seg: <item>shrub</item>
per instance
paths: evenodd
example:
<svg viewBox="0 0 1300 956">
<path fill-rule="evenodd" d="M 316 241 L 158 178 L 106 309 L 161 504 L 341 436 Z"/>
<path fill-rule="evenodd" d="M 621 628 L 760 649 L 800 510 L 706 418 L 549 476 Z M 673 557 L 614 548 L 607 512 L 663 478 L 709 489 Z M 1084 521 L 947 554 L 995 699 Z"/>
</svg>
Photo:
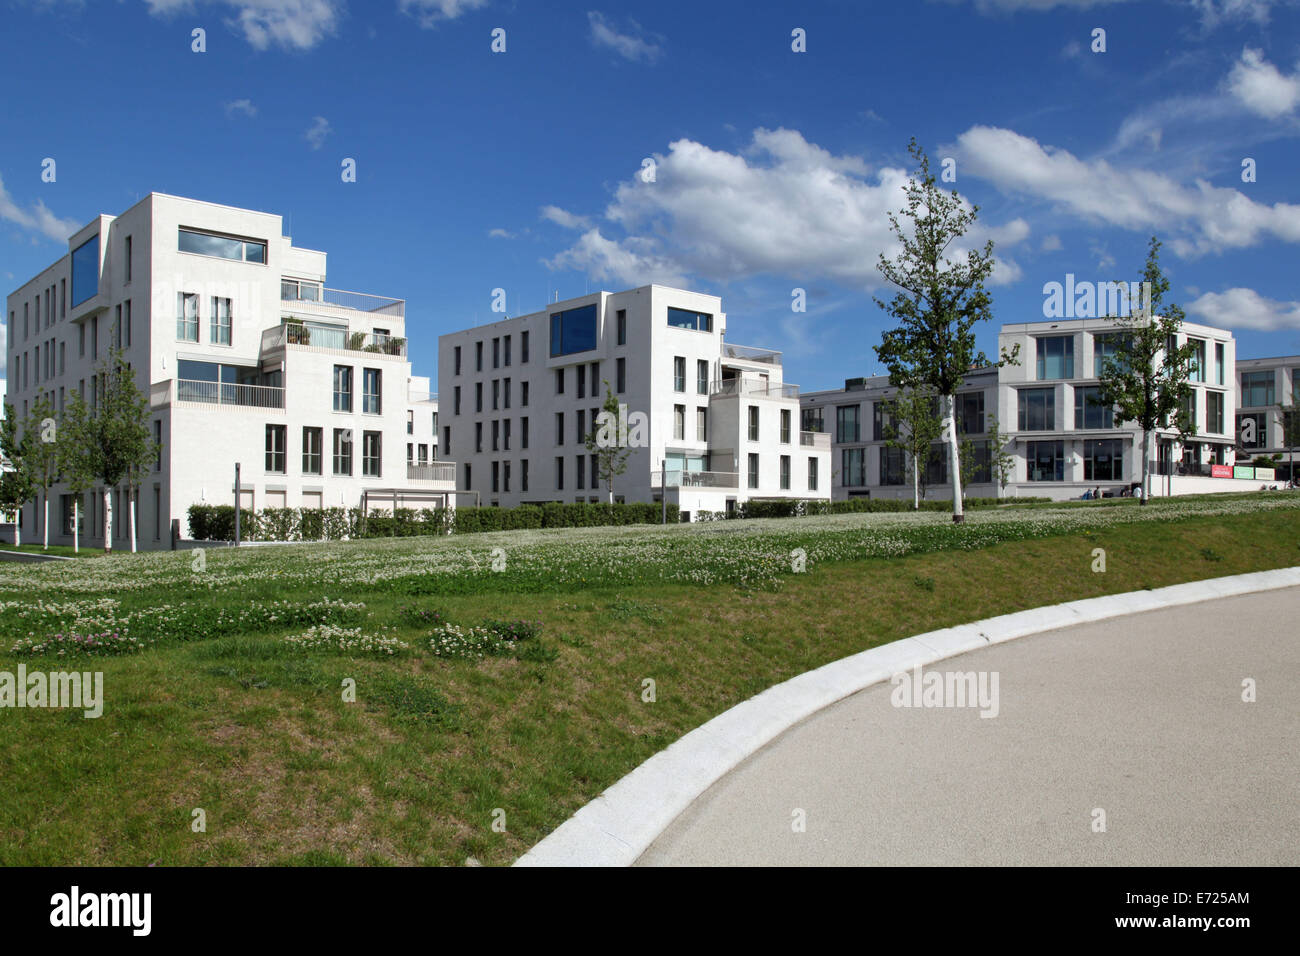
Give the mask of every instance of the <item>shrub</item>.
<svg viewBox="0 0 1300 956">
<path fill-rule="evenodd" d="M 299 510 L 298 531 L 300 539 L 308 541 L 317 541 L 322 539 L 325 533 L 324 513 L 322 509 L 314 508 L 303 508 Z"/>
<path fill-rule="evenodd" d="M 297 539 L 300 524 L 298 508 L 268 508 L 261 511 L 258 519 L 260 536 L 265 540 L 276 541 L 291 541 Z"/>
</svg>

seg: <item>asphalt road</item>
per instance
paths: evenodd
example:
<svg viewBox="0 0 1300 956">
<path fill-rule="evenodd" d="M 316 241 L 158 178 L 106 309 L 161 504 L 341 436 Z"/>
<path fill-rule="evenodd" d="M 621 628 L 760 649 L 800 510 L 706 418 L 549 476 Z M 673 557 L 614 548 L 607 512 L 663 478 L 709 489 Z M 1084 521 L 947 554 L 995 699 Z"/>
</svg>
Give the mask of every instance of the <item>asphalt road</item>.
<svg viewBox="0 0 1300 956">
<path fill-rule="evenodd" d="M 1220 599 L 1053 631 L 936 662 L 921 674 L 984 672 L 988 691 L 997 673 L 997 717 L 981 717 L 979 707 L 895 707 L 903 688 L 889 683 L 873 686 L 819 712 L 777 738 L 711 787 L 654 842 L 637 865 L 1300 865 L 1300 587 Z M 1245 680 L 1254 680 L 1256 700 L 1243 702 Z"/>
</svg>

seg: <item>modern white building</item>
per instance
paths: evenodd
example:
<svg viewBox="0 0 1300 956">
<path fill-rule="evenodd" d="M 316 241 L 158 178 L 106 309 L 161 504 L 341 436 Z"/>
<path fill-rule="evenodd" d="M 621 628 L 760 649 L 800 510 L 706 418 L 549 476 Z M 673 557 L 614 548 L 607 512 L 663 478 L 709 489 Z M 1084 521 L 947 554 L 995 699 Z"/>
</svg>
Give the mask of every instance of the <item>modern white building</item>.
<svg viewBox="0 0 1300 956">
<path fill-rule="evenodd" d="M 609 493 L 584 439 L 595 431 L 608 386 L 623 407 L 630 449 L 625 473 L 613 480 L 616 501 L 667 501 L 680 507 L 683 520 L 694 520 L 703 512 L 727 512 L 748 499 L 829 498 L 830 436 L 800 431 L 798 387 L 783 381 L 781 352 L 727 343 L 726 316 L 717 297 L 655 285 L 614 293 L 600 291 L 531 313 L 439 337 L 439 378 L 442 401 L 442 448 L 460 463 L 457 488 L 474 492 L 482 504 L 512 506 L 525 503 L 606 501 Z"/>
<path fill-rule="evenodd" d="M 454 504 L 454 463 L 438 460 L 437 403 L 426 377 L 414 377 L 407 357 L 405 301 L 326 287 L 326 253 L 294 246 L 277 215 L 152 193 L 118 216 L 101 215 L 69 238 L 69 252 L 8 297 L 8 400 L 23 419 L 41 395 L 61 414 L 74 391 L 92 404 L 109 347 L 120 346 L 150 404 L 151 424 L 162 453 L 139 489 L 136 514 L 140 547 L 170 547 L 171 521 L 178 520 L 180 537 L 188 537 L 187 509 L 193 503 L 234 504 L 235 464 L 240 463 L 243 507 L 423 507 Z M 65 486 L 51 494 L 51 541 L 71 540 L 73 501 Z M 81 501 L 83 542 L 103 539 L 102 489 L 92 489 Z M 114 547 L 129 542 L 126 488 L 114 488 Z M 40 503 L 23 508 L 24 534 L 39 534 Z"/>
</svg>

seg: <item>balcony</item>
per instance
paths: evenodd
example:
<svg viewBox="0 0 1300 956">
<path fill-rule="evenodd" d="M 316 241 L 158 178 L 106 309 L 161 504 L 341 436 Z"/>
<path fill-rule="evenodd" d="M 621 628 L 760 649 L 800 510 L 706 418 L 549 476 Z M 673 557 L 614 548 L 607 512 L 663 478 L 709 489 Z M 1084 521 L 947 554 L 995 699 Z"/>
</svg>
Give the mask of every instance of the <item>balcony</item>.
<svg viewBox="0 0 1300 956">
<path fill-rule="evenodd" d="M 664 476 L 659 471 L 652 474 L 651 487 L 674 487 L 739 489 L 739 474 L 734 472 L 692 471 L 668 471 Z"/>
<path fill-rule="evenodd" d="M 830 435 L 826 433 L 806 431 L 799 431 L 800 446 L 812 448 L 816 450 L 825 450 L 829 451 L 831 447 Z"/>
<path fill-rule="evenodd" d="M 770 384 L 764 379 L 753 377 L 737 377 L 713 381 L 709 385 L 709 395 L 714 396 L 740 395 L 741 394 L 773 398 L 784 398 L 799 399 L 799 386 L 792 384 Z"/>
<path fill-rule="evenodd" d="M 224 383 L 184 379 L 171 379 L 154 383 L 151 387 L 151 407 L 157 407 L 177 403 L 233 406 L 263 409 L 284 409 L 284 387 Z"/>
<path fill-rule="evenodd" d="M 288 346 L 341 351 L 364 352 L 404 358 L 408 352 L 406 338 L 360 332 L 349 332 L 345 329 L 328 327 L 322 325 L 290 322 L 263 331 L 261 346 L 263 353 Z"/>
<path fill-rule="evenodd" d="M 309 283 L 290 282 L 282 282 L 282 302 L 287 310 L 292 309 L 302 311 L 322 311 L 326 314 L 336 314 L 338 310 L 367 313 L 371 315 L 404 318 L 404 300 L 327 288 L 319 288 Z"/>
<path fill-rule="evenodd" d="M 437 393 L 425 391 L 408 391 L 408 402 L 411 404 L 423 404 L 436 403 L 438 397 Z"/>
<path fill-rule="evenodd" d="M 455 480 L 456 463 L 448 461 L 439 461 L 422 464 L 407 464 L 407 479 L 414 481 L 428 481 L 454 484 Z"/>
<path fill-rule="evenodd" d="M 774 365 L 782 365 L 782 353 L 778 351 L 723 343 L 722 352 L 724 358 Z"/>
</svg>

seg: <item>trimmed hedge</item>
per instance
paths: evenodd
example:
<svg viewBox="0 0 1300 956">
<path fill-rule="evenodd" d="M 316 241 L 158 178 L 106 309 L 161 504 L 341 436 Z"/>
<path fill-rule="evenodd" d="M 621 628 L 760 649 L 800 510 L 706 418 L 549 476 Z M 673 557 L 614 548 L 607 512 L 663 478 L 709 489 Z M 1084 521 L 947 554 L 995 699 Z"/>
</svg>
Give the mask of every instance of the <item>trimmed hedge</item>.
<svg viewBox="0 0 1300 956">
<path fill-rule="evenodd" d="M 724 511 L 699 511 L 692 517 L 700 521 L 711 521 L 735 519 L 795 517 L 807 515 L 822 515 L 852 513 L 904 512 L 914 510 L 911 498 L 854 498 L 840 501 L 787 499 L 767 500 L 751 500 L 738 504 L 730 515 Z M 966 509 L 992 508 L 1011 503 L 1046 502 L 1052 500 L 1044 497 L 996 498 L 977 498 L 966 498 L 964 505 Z M 921 500 L 919 511 L 951 512 L 951 502 L 946 500 Z"/>
</svg>

